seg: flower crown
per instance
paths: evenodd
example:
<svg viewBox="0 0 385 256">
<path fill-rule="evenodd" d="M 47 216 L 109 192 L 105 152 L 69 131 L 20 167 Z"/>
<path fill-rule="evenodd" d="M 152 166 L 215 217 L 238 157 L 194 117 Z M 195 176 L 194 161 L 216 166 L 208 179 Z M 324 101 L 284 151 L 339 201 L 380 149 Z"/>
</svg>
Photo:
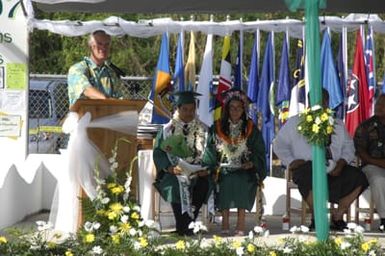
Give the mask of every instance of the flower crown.
<svg viewBox="0 0 385 256">
<path fill-rule="evenodd" d="M 225 93 L 223 102 L 224 104 L 228 104 L 231 100 L 235 99 L 240 101 L 244 103 L 243 104 L 246 112 L 249 104 L 249 99 L 245 93 L 239 90 L 235 90 L 233 91 L 228 91 Z"/>
</svg>

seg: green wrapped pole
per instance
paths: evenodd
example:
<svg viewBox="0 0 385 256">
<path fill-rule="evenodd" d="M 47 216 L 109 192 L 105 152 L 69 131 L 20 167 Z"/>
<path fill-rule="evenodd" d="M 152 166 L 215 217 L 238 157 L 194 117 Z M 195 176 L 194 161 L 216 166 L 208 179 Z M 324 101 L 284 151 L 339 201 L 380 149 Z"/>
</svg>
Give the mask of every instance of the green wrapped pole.
<svg viewBox="0 0 385 256">
<path fill-rule="evenodd" d="M 321 84 L 320 48 L 319 9 L 319 0 L 306 0 L 305 9 L 305 29 L 306 53 L 308 72 L 309 77 L 310 99 L 311 106 L 318 104 L 321 105 L 322 97 Z M 327 203 L 328 199 L 327 178 L 325 168 L 325 146 L 312 145 L 312 153 L 313 159 L 312 163 L 313 173 L 313 190 L 314 212 L 316 231 L 317 239 L 323 241 L 328 240 L 329 228 L 329 224 L 327 214 Z"/>
<path fill-rule="evenodd" d="M 322 100 L 321 84 L 320 49 L 319 13 L 319 8 L 326 8 L 326 0 L 285 0 L 286 4 L 291 11 L 295 11 L 300 8 L 305 10 L 305 30 L 306 50 L 307 66 L 308 70 L 310 94 L 310 101 L 312 106 L 317 104 L 321 105 Z M 325 159 L 325 146 L 313 145 L 312 148 L 313 163 L 312 161 L 313 175 L 313 195 L 315 222 L 317 239 L 323 241 L 328 240 L 329 228 L 329 224 L 327 214 L 327 207 L 328 195 Z"/>
</svg>

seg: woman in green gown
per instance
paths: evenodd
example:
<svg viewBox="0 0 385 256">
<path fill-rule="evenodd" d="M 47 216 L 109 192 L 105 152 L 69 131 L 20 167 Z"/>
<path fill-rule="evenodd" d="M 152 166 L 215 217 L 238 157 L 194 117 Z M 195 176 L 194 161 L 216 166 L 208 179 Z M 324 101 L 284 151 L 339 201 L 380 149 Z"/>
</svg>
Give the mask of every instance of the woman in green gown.
<svg viewBox="0 0 385 256">
<path fill-rule="evenodd" d="M 261 185 L 266 175 L 265 148 L 264 142 L 260 132 L 247 115 L 249 101 L 246 95 L 240 90 L 229 90 L 224 96 L 224 107 L 222 111 L 221 119 L 215 122 L 210 131 L 207 146 L 203 157 L 203 161 L 212 171 L 216 171 L 218 193 L 216 205 L 222 214 L 222 234 L 225 235 L 229 234 L 229 212 L 231 208 L 238 208 L 238 218 L 234 235 L 241 236 L 245 234 L 245 210 L 251 210 L 255 201 L 257 186 Z"/>
</svg>

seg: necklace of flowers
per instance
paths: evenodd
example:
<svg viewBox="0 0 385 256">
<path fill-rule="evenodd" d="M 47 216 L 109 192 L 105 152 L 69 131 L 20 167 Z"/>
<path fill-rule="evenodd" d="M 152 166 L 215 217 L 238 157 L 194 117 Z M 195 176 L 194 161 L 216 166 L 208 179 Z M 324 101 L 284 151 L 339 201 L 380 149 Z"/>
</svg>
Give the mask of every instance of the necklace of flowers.
<svg viewBox="0 0 385 256">
<path fill-rule="evenodd" d="M 220 122 L 216 122 L 216 132 L 222 143 L 219 144 L 219 149 L 223 154 L 229 161 L 234 161 L 240 158 L 243 154 L 247 153 L 248 150 L 246 142 L 247 138 L 252 134 L 252 128 L 253 124 L 251 120 L 248 120 L 246 131 L 246 136 L 242 135 L 241 130 L 240 132 L 241 124 L 233 127 L 239 131 L 238 136 L 229 136 L 225 135 L 221 128 Z M 229 133 L 232 134 L 236 134 L 236 130 Z"/>
<path fill-rule="evenodd" d="M 172 124 L 175 128 L 174 134 L 182 134 L 185 136 L 186 140 L 188 146 L 192 151 L 197 153 L 198 154 L 194 154 L 194 158 L 198 157 L 203 150 L 204 146 L 205 146 L 206 136 L 206 132 L 202 123 L 198 120 L 194 118 L 191 122 L 187 123 L 188 127 L 188 131 L 187 135 L 183 134 L 183 125 L 185 123 L 180 119 L 178 111 L 175 111 L 175 112 L 172 119 Z M 185 160 L 189 161 L 193 161 L 196 159 L 190 159 L 188 158 Z"/>
</svg>

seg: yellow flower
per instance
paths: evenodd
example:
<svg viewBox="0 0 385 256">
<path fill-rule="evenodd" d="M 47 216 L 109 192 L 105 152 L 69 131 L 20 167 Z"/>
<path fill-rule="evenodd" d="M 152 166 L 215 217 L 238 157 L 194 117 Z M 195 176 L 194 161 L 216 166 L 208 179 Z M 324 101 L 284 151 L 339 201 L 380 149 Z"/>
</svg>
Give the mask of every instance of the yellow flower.
<svg viewBox="0 0 385 256">
<path fill-rule="evenodd" d="M 139 242 L 142 248 L 144 248 L 148 246 L 148 242 L 146 238 L 142 237 L 140 237 L 139 240 Z"/>
<path fill-rule="evenodd" d="M 56 247 L 56 243 L 52 242 L 48 242 L 47 246 L 49 246 L 47 247 L 52 249 Z"/>
<path fill-rule="evenodd" d="M 140 216 L 137 212 L 133 212 L 131 215 L 132 220 L 133 219 L 137 219 L 136 220 L 140 218 Z"/>
<path fill-rule="evenodd" d="M 177 250 L 184 250 L 186 246 L 185 243 L 185 241 L 181 240 L 179 240 L 175 245 Z"/>
<path fill-rule="evenodd" d="M 253 253 L 255 250 L 255 246 L 253 244 L 249 243 L 247 246 L 247 251 L 251 253 Z"/>
<path fill-rule="evenodd" d="M 129 223 L 121 223 L 120 225 L 120 229 L 122 233 L 126 233 L 130 230 L 131 226 Z"/>
<path fill-rule="evenodd" d="M 4 244 L 8 242 L 7 241 L 6 237 L 2 236 L 0 236 L 0 244 Z"/>
<path fill-rule="evenodd" d="M 96 213 L 98 215 L 105 215 L 106 214 L 105 210 L 101 209 L 99 210 L 97 210 Z"/>
<path fill-rule="evenodd" d="M 70 250 L 65 252 L 65 256 L 73 256 L 73 254 Z"/>
<path fill-rule="evenodd" d="M 328 121 L 329 117 L 327 113 L 323 113 L 321 116 L 321 121 L 326 122 L 324 121 Z"/>
<path fill-rule="evenodd" d="M 117 195 L 122 193 L 123 191 L 124 193 L 124 187 L 120 185 L 117 186 L 112 188 L 111 187 L 111 191 L 112 193 Z"/>
<path fill-rule="evenodd" d="M 333 127 L 331 126 L 327 126 L 327 134 L 331 134 L 333 131 Z"/>
<path fill-rule="evenodd" d="M 313 124 L 312 129 L 313 132 L 317 134 L 318 133 L 320 128 L 319 127 L 317 124 Z"/>
<path fill-rule="evenodd" d="M 107 186 L 108 190 L 109 189 L 116 187 L 118 185 L 115 183 L 108 183 Z"/>
<path fill-rule="evenodd" d="M 337 237 L 337 239 L 336 237 L 334 241 L 337 246 L 340 246 L 342 244 L 343 240 L 339 237 Z"/>
<path fill-rule="evenodd" d="M 108 218 L 108 219 L 113 220 L 117 218 L 118 216 L 118 214 L 117 213 L 113 211 L 110 211 L 106 213 L 106 214 Z"/>
<path fill-rule="evenodd" d="M 313 121 L 313 117 L 311 115 L 307 115 L 306 118 L 307 123 L 308 122 L 312 122 Z"/>
<path fill-rule="evenodd" d="M 113 234 L 115 235 L 111 235 L 112 242 L 115 244 L 120 244 L 120 238 L 119 234 Z"/>
<path fill-rule="evenodd" d="M 372 239 L 366 242 L 370 245 L 373 244 L 377 244 L 378 240 L 376 239 Z"/>
<path fill-rule="evenodd" d="M 271 256 L 276 256 L 278 255 L 274 252 L 276 251 L 270 251 L 269 254 Z"/>
<path fill-rule="evenodd" d="M 239 248 L 240 246 L 241 248 L 241 242 L 236 240 L 235 239 L 232 243 L 232 247 L 235 249 Z"/>
<path fill-rule="evenodd" d="M 361 249 L 366 253 L 370 248 L 370 246 L 368 242 L 366 242 L 361 245 Z"/>
<path fill-rule="evenodd" d="M 84 240 L 85 243 L 90 243 L 94 242 L 95 238 L 95 235 L 91 233 L 89 233 L 85 235 Z"/>
<path fill-rule="evenodd" d="M 213 238 L 216 246 L 219 246 L 222 242 L 222 238 L 219 236 L 214 235 Z"/>
</svg>

